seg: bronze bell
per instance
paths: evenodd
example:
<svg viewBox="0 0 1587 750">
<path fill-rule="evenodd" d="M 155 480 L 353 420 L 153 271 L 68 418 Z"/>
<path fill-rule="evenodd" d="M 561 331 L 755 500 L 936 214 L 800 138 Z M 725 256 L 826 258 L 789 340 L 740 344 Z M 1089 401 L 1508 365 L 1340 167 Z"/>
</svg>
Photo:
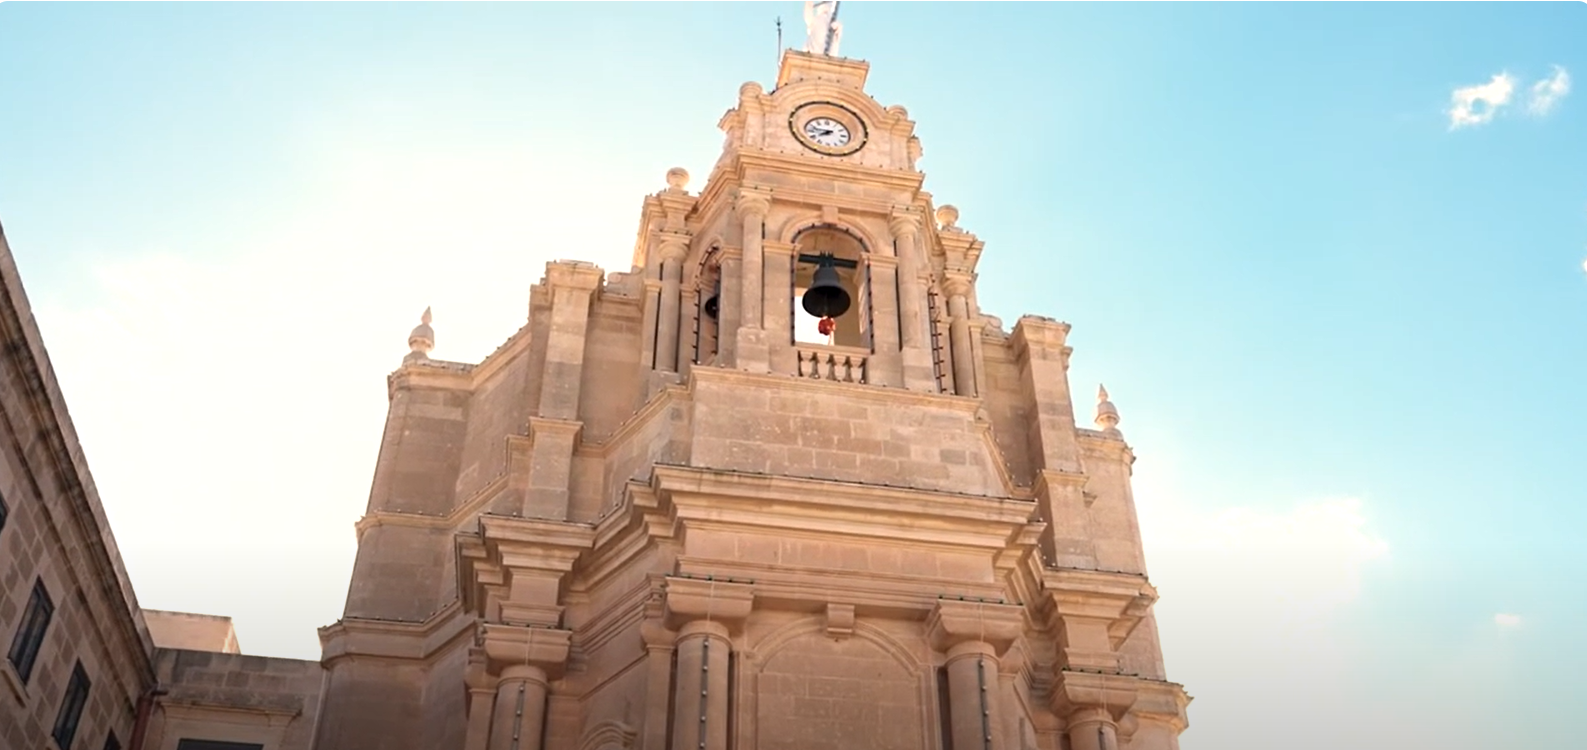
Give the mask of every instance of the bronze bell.
<svg viewBox="0 0 1587 750">
<path fill-rule="evenodd" d="M 818 318 L 838 318 L 849 309 L 851 302 L 850 294 L 842 287 L 838 272 L 831 256 L 822 256 L 814 273 L 812 283 L 803 295 L 802 305 L 806 312 Z"/>
<path fill-rule="evenodd" d="M 702 309 L 705 315 L 714 320 L 718 318 L 720 306 L 721 281 L 717 278 L 712 294 L 703 304 Z"/>
</svg>

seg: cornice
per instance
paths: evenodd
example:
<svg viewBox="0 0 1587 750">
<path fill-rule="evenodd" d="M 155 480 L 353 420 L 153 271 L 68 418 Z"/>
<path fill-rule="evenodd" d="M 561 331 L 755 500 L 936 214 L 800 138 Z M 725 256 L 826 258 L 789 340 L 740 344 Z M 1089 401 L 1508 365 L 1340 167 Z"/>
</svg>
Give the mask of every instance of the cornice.
<svg viewBox="0 0 1587 750">
<path fill-rule="evenodd" d="M 338 661 L 349 658 L 365 658 L 428 662 L 447 646 L 476 629 L 475 619 L 463 613 L 460 601 L 454 600 L 420 622 L 358 618 L 344 618 L 331 625 L 318 628 L 322 650 L 321 666 L 329 668 Z"/>
<path fill-rule="evenodd" d="M 924 174 L 919 172 L 864 166 L 848 162 L 810 158 L 749 147 L 738 149 L 736 154 L 734 174 L 740 182 L 745 181 L 748 171 L 759 169 L 784 174 L 874 185 L 905 191 L 912 195 L 923 186 Z M 894 201 L 879 201 L 884 207 L 880 213 L 889 214 Z M 787 188 L 774 188 L 772 194 L 779 196 L 789 193 Z M 831 194 L 821 192 L 821 196 L 838 197 Z"/>
<path fill-rule="evenodd" d="M 691 392 L 701 383 L 754 386 L 777 390 L 782 393 L 799 392 L 814 394 L 830 394 L 833 389 L 842 389 L 843 396 L 901 408 L 926 406 L 960 412 L 972 416 L 983 406 L 980 398 L 943 393 L 932 393 L 877 386 L 835 382 L 777 373 L 757 373 L 718 367 L 693 367 L 690 372 L 688 388 Z"/>
<path fill-rule="evenodd" d="M 700 523 L 767 527 L 789 532 L 795 529 L 881 539 L 1001 550 L 1020 534 L 1029 519 L 1031 505 L 1011 499 L 849 482 L 704 469 L 656 463 L 651 486 L 669 501 L 674 516 Z M 899 518 L 911 519 L 901 531 Z"/>
</svg>

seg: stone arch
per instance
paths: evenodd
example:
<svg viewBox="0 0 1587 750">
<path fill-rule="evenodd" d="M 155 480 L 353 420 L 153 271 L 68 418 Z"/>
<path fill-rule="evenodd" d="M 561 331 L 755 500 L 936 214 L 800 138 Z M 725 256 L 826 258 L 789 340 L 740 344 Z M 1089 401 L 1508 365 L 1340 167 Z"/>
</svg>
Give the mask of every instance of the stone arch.
<svg viewBox="0 0 1587 750">
<path fill-rule="evenodd" d="M 821 227 L 827 227 L 847 233 L 855 237 L 866 253 L 889 254 L 878 249 L 884 247 L 879 238 L 861 223 L 846 220 L 840 217 L 833 220 L 826 219 L 821 211 L 809 211 L 796 214 L 784 221 L 778 235 L 778 240 L 785 244 L 794 244 L 800 234 L 810 229 Z"/>
<path fill-rule="evenodd" d="M 695 289 L 695 300 L 693 340 L 693 361 L 697 364 L 714 362 L 720 351 L 720 297 L 722 280 L 721 261 L 721 244 L 719 240 L 714 240 L 703 247 L 694 263 L 690 264 L 690 278 L 685 282 L 686 287 Z M 692 335 L 687 330 L 680 335 Z"/>
<path fill-rule="evenodd" d="M 825 334 L 817 330 L 816 319 L 805 315 L 797 302 L 813 281 L 816 269 L 814 264 L 795 262 L 792 268 L 792 287 L 787 291 L 795 302 L 790 332 L 797 342 L 827 344 L 866 349 L 872 348 L 875 331 L 875 320 L 871 281 L 872 269 L 867 259 L 873 252 L 862 235 L 850 229 L 846 223 L 818 220 L 794 231 L 789 237 L 798 257 L 814 253 L 831 254 L 841 259 L 846 265 L 835 270 L 851 301 L 850 311 L 836 318 L 834 328 Z"/>
<path fill-rule="evenodd" d="M 838 640 L 825 635 L 823 617 L 810 617 L 790 623 L 761 639 L 748 677 L 748 691 L 753 707 L 746 718 L 752 723 L 754 746 L 761 750 L 844 750 L 853 746 L 884 750 L 916 750 L 927 745 L 932 718 L 928 670 L 921 670 L 921 661 L 909 649 L 876 626 L 857 622 L 852 636 Z"/>
<path fill-rule="evenodd" d="M 579 743 L 578 750 L 630 750 L 637 736 L 637 731 L 624 722 L 613 720 L 608 720 L 597 724 L 585 733 L 584 739 Z"/>
<path fill-rule="evenodd" d="M 856 621 L 853 627 L 853 637 L 870 641 L 894 659 L 901 667 L 912 672 L 919 672 L 932 665 L 921 660 L 918 655 L 925 652 L 920 649 L 912 649 L 884 630 L 868 622 Z M 789 642 L 801 636 L 825 630 L 826 616 L 811 616 L 790 622 L 761 638 L 753 647 L 758 662 L 763 665 Z"/>
</svg>

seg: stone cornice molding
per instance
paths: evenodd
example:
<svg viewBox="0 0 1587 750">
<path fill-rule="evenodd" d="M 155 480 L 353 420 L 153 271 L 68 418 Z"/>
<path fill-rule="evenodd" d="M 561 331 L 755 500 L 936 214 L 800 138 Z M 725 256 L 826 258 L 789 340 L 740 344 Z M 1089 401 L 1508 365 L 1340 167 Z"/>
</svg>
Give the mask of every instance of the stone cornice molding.
<svg viewBox="0 0 1587 750">
<path fill-rule="evenodd" d="M 569 576 L 578 558 L 593 546 L 595 532 L 592 525 L 485 514 L 478 517 L 479 531 L 474 535 L 458 534 L 457 541 L 459 593 L 465 610 L 481 617 L 493 616 L 491 602 L 499 605 L 502 618 L 513 622 L 552 625 L 560 623 L 562 595 L 566 593 Z"/>
<path fill-rule="evenodd" d="M 1130 711 L 1139 719 L 1159 722 L 1168 726 L 1176 733 L 1184 732 L 1188 727 L 1187 709 L 1193 698 L 1187 694 L 1182 685 L 1165 681 L 1145 680 L 1136 680 L 1137 698 Z"/>
<path fill-rule="evenodd" d="M 420 622 L 345 617 L 332 625 L 319 628 L 318 633 L 322 648 L 321 665 L 328 668 L 341 659 L 352 658 L 390 659 L 428 663 L 448 645 L 474 631 L 476 620 L 464 612 L 459 601 L 455 600 Z"/>
<path fill-rule="evenodd" d="M 1091 621 L 1105 629 L 1111 649 L 1116 653 L 1157 601 L 1157 592 L 1144 576 L 1128 573 L 1078 570 L 1074 569 L 1043 569 L 1042 609 L 1050 628 L 1056 632 L 1077 627 Z"/>
<path fill-rule="evenodd" d="M 590 262 L 570 260 L 558 260 L 547 263 L 542 284 L 554 288 L 573 288 L 588 291 L 594 291 L 600 287 L 605 277 L 604 271 L 598 266 Z"/>
<path fill-rule="evenodd" d="M 293 720 L 302 715 L 301 707 L 288 708 L 250 703 L 247 707 L 225 704 L 202 698 L 185 698 L 174 696 L 160 700 L 159 706 L 167 721 L 213 722 L 218 714 L 227 716 L 229 721 L 237 724 L 258 726 L 263 725 L 273 729 L 283 728 Z"/>
<path fill-rule="evenodd" d="M 679 557 L 679 571 L 701 579 L 709 575 L 722 579 L 754 581 L 756 610 L 807 612 L 833 604 L 853 606 L 858 617 L 916 620 L 927 617 L 948 590 L 956 597 L 994 601 L 1005 598 L 1004 584 L 999 581 L 968 583 L 958 579 L 932 576 L 852 571 L 821 567 L 710 558 Z"/>
<path fill-rule="evenodd" d="M 683 521 L 773 529 L 783 532 L 805 531 L 886 540 L 900 540 L 951 547 L 1002 550 L 1022 531 L 1032 510 L 1029 503 L 1008 499 L 829 480 L 753 474 L 659 464 L 653 470 L 653 488 L 670 502 L 672 515 Z M 902 518 L 910 519 L 906 529 L 899 529 Z"/>
<path fill-rule="evenodd" d="M 962 643 L 984 643 L 992 647 L 996 656 L 1000 657 L 1023 635 L 1026 625 L 1024 607 L 1017 605 L 971 602 L 941 599 L 927 620 L 926 629 L 933 648 L 943 653 Z"/>
<path fill-rule="evenodd" d="M 867 166 L 833 160 L 807 158 L 803 155 L 787 154 L 753 148 L 744 148 L 735 153 L 734 176 L 742 183 L 748 172 L 761 170 L 793 176 L 869 184 L 900 191 L 906 199 L 913 196 L 923 184 L 924 175 L 918 172 Z M 820 199 L 813 201 L 816 205 L 831 204 L 843 208 L 851 207 L 886 214 L 897 201 L 881 200 L 843 199 L 830 193 L 807 191 L 779 187 L 774 191 L 779 198 L 800 195 L 799 202 L 806 202 L 805 197 Z"/>
<path fill-rule="evenodd" d="M 1065 344 L 1072 328 L 1070 324 L 1045 317 L 1026 315 L 1017 321 L 1011 334 L 1016 360 L 1021 361 L 1029 359 L 1066 359 L 1073 350 Z"/>
</svg>

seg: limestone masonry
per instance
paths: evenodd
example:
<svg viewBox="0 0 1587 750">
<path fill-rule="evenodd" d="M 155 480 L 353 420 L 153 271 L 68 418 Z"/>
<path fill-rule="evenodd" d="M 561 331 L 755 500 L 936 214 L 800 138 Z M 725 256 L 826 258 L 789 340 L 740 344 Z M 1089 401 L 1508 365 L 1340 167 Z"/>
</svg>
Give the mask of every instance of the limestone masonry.
<svg viewBox="0 0 1587 750">
<path fill-rule="evenodd" d="M 11 413 L 41 395 L 6 380 L 7 454 L 3 489 L 13 516 L 0 536 L 3 638 L 22 631 L 27 600 L 40 574 L 76 631 L 88 628 L 82 606 L 123 614 L 92 626 L 110 661 L 93 654 L 90 731 L 72 747 L 101 747 L 109 730 L 126 739 L 144 721 L 150 750 L 629 750 L 1173 750 L 1186 724 L 1187 693 L 1165 677 L 1130 481 L 1133 456 L 1105 390 L 1094 405 L 1096 429 L 1078 427 L 1067 377 L 1069 325 L 1027 315 L 1008 331 L 978 307 L 975 280 L 982 243 L 922 189 L 921 146 L 905 108 L 881 105 L 864 92 L 867 63 L 811 52 L 785 52 L 774 89 L 747 82 L 722 120 L 724 151 L 698 193 L 680 168 L 643 204 L 631 269 L 610 274 L 586 262 L 554 261 L 531 291 L 527 324 L 479 364 L 436 361 L 430 311 L 409 337 L 410 352 L 388 380 L 390 407 L 342 620 L 321 629 L 321 663 L 241 656 L 227 619 L 138 610 L 112 544 L 71 548 L 92 558 L 75 569 L 12 526 L 37 503 L 18 477 L 37 429 Z M 47 632 L 41 673 L 16 696 L 0 696 L 0 738 L 11 747 L 43 747 L 67 689 L 66 637 Z M 837 299 L 850 305 L 812 335 L 806 306 Z M 103 528 L 102 512 L 61 499 L 51 513 L 75 512 Z M 8 322 L 6 344 L 16 358 L 16 326 Z"/>
</svg>

